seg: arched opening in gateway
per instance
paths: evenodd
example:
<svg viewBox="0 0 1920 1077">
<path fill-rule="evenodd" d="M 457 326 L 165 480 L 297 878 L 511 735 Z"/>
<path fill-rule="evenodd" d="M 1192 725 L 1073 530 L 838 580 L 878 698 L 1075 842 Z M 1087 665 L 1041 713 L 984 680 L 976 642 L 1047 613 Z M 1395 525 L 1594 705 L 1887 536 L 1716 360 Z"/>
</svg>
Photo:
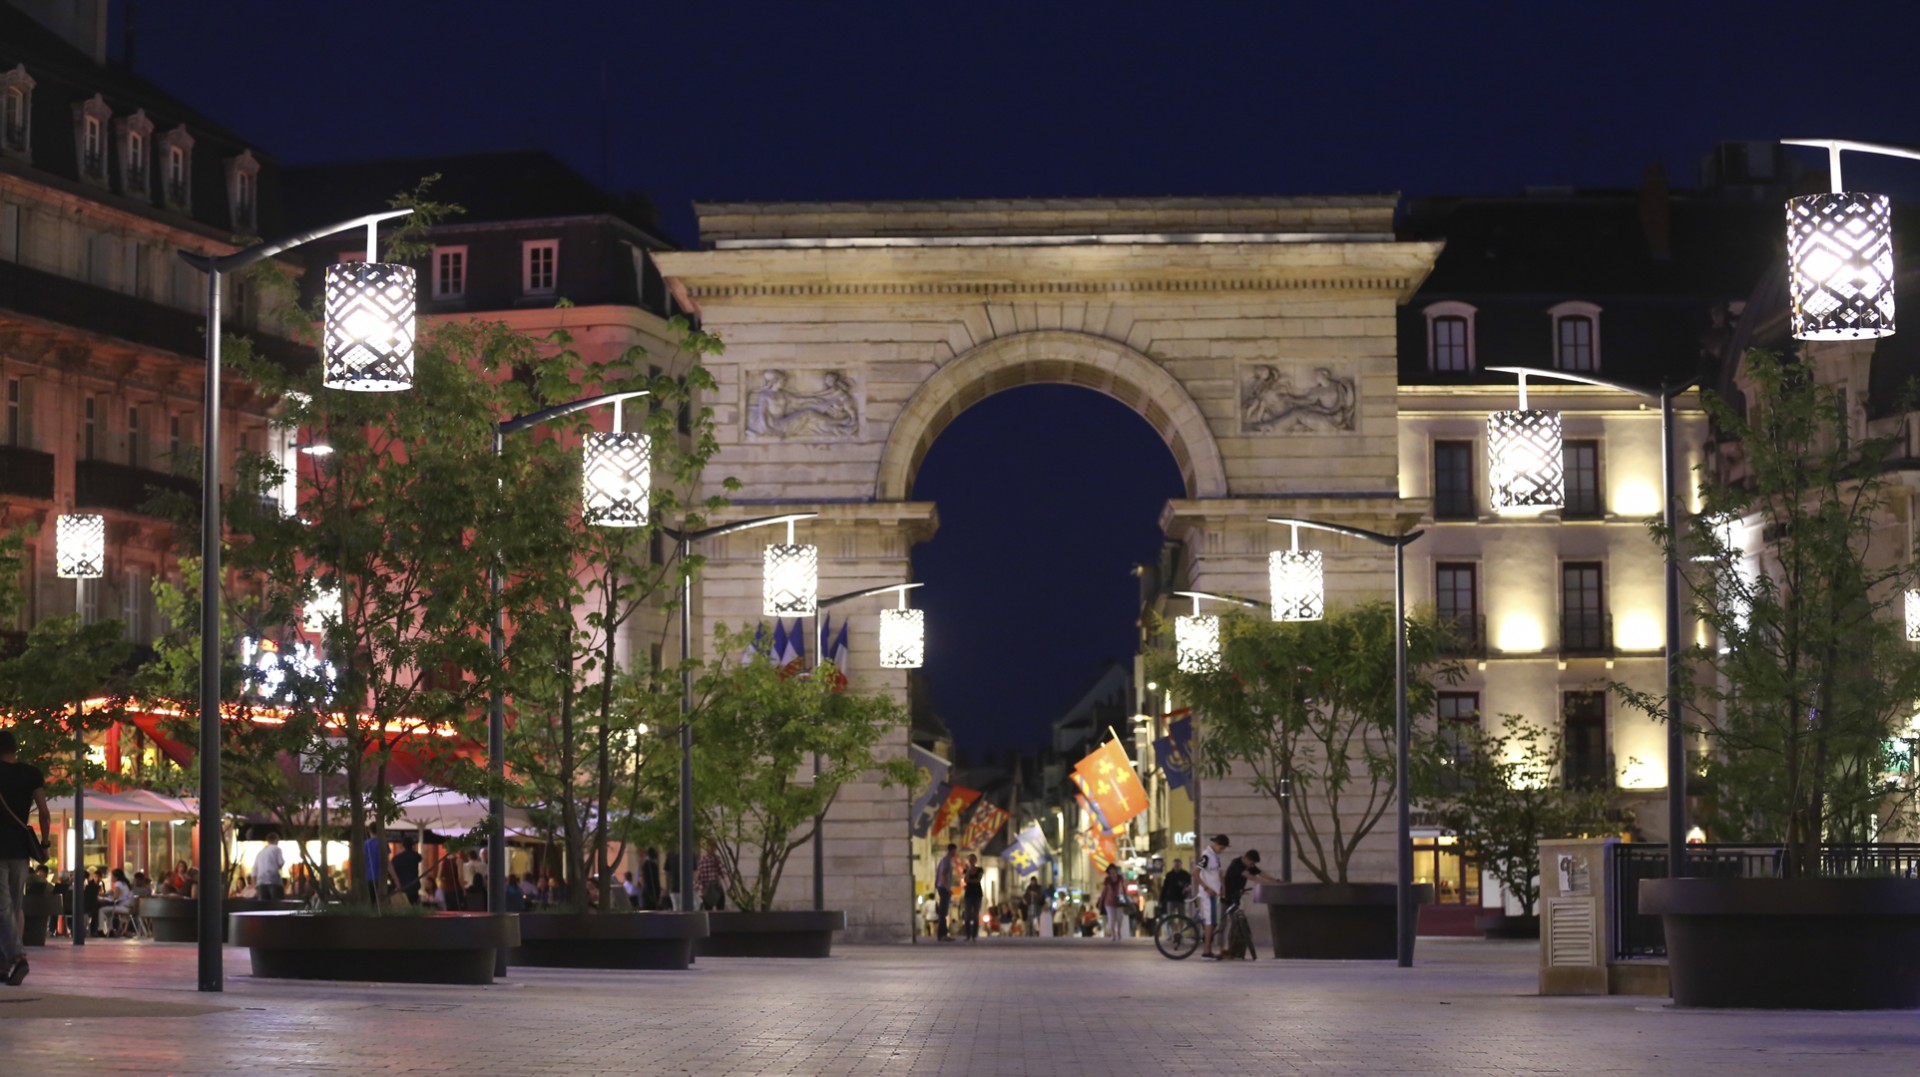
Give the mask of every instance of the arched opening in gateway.
<svg viewBox="0 0 1920 1077">
<path fill-rule="evenodd" d="M 1167 500 L 1187 496 L 1186 482 L 1164 438 L 1136 411 L 1103 393 L 1070 385 L 1038 384 L 998 391 L 967 408 L 938 434 L 916 472 L 911 497 L 939 504 L 940 530 L 913 553 L 914 578 L 927 585 L 915 598 L 928 612 L 927 678 L 936 709 L 954 732 L 957 749 L 972 762 L 990 752 L 1031 750 L 1049 742 L 1053 723 L 1114 665 L 1130 671 L 1136 648 L 1140 593 L 1133 565 L 1158 561 L 1163 539 L 1159 518 Z"/>
</svg>

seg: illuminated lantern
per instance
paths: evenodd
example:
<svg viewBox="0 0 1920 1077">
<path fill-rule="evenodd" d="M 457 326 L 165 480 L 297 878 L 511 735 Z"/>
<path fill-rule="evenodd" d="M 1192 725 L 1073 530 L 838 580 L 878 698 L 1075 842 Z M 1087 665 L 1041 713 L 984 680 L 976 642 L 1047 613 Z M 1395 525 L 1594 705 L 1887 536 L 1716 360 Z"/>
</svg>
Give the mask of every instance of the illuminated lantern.
<svg viewBox="0 0 1920 1077">
<path fill-rule="evenodd" d="M 816 615 L 818 598 L 818 549 L 815 545 L 789 543 L 783 544 L 769 544 L 764 549 L 763 613 L 768 616 L 793 616 L 808 617 Z"/>
<path fill-rule="evenodd" d="M 339 623 L 343 616 L 343 594 L 338 586 L 317 586 L 314 597 L 304 606 L 302 624 L 307 633 L 324 633 L 330 625 Z"/>
<path fill-rule="evenodd" d="M 615 432 L 609 433 L 593 432 L 586 435 L 583 468 L 583 518 L 590 524 L 608 527 L 642 527 L 648 523 L 650 492 L 650 438 L 641 432 Z"/>
<path fill-rule="evenodd" d="M 1221 620 L 1218 616 L 1195 614 L 1175 617 L 1176 666 L 1181 673 L 1195 674 L 1214 672 L 1219 668 L 1221 644 Z"/>
<path fill-rule="evenodd" d="M 1488 417 L 1488 442 L 1490 501 L 1493 512 L 1503 515 L 1535 515 L 1561 508 L 1564 504 L 1564 471 L 1562 421 L 1559 412 L 1524 408 L 1524 389 L 1521 409 L 1493 412 Z"/>
<path fill-rule="evenodd" d="M 1889 197 L 1855 192 L 1829 192 L 1791 198 L 1786 206 L 1792 336 L 1801 340 L 1841 340 L 1878 338 L 1895 332 L 1894 270 Z"/>
<path fill-rule="evenodd" d="M 324 276 L 323 383 L 328 388 L 356 391 L 397 391 L 411 388 L 413 381 L 416 304 L 416 272 L 409 266 L 368 261 L 340 263 L 328 267 Z"/>
<path fill-rule="evenodd" d="M 1271 552 L 1269 558 L 1272 620 L 1283 622 L 1317 621 L 1324 616 L 1324 571 L 1323 556 L 1320 551 L 1303 551 L 1298 548 L 1298 527 L 1292 528 L 1291 549 Z"/>
<path fill-rule="evenodd" d="M 1910 642 L 1920 642 L 1920 591 L 1908 590 L 1905 594 L 1906 639 Z"/>
<path fill-rule="evenodd" d="M 884 668 L 912 669 L 923 667 L 925 652 L 925 619 L 923 610 L 901 608 L 880 611 L 879 638 L 880 665 Z"/>
<path fill-rule="evenodd" d="M 95 514 L 62 514 L 56 518 L 56 573 L 58 577 L 72 579 L 96 579 L 104 576 L 106 534 L 104 516 Z"/>
</svg>

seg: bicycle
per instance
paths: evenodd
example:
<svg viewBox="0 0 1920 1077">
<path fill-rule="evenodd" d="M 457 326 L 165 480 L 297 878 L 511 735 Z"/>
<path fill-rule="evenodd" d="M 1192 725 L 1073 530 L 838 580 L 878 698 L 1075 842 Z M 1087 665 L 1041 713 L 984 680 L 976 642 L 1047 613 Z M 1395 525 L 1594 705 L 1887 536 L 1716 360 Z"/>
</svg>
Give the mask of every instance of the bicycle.
<svg viewBox="0 0 1920 1077">
<path fill-rule="evenodd" d="M 1199 948 L 1202 937 L 1202 925 L 1190 915 L 1193 899 L 1187 899 L 1178 911 L 1165 912 L 1158 918 L 1154 938 L 1156 947 L 1163 956 L 1175 960 L 1183 960 L 1193 955 Z"/>
</svg>

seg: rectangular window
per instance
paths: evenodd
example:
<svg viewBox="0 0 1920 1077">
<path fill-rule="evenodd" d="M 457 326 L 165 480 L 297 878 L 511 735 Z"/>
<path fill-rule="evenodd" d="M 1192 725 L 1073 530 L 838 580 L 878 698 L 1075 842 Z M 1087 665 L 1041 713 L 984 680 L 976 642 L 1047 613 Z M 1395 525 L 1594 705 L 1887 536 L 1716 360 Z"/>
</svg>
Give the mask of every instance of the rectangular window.
<svg viewBox="0 0 1920 1077">
<path fill-rule="evenodd" d="M 22 447 L 24 436 L 23 405 L 23 386 L 20 378 L 8 377 L 5 383 L 6 396 L 5 407 L 5 444 L 14 447 Z"/>
<path fill-rule="evenodd" d="M 125 626 L 128 640 L 139 645 L 150 642 L 145 632 L 146 620 L 144 616 L 148 587 L 145 574 L 137 569 L 126 569 L 124 576 L 121 617 Z"/>
<path fill-rule="evenodd" d="M 138 468 L 143 466 L 144 460 L 140 409 L 136 406 L 129 406 L 126 415 L 126 440 L 127 462 L 130 467 Z"/>
<path fill-rule="evenodd" d="M 1566 692 L 1563 703 L 1565 752 L 1562 779 L 1569 788 L 1607 788 L 1611 783 L 1611 769 L 1607 757 L 1606 716 L 1605 694 L 1600 691 Z"/>
<path fill-rule="evenodd" d="M 129 131 L 127 135 L 127 166 L 126 181 L 129 188 L 135 191 L 144 191 L 146 187 L 146 154 L 143 134 L 138 131 Z"/>
<path fill-rule="evenodd" d="M 1455 653 L 1480 654 L 1482 636 L 1477 598 L 1478 592 L 1477 565 L 1473 563 L 1438 563 L 1435 567 L 1435 608 L 1437 618 L 1452 634 Z"/>
<path fill-rule="evenodd" d="M 1594 654 L 1607 651 L 1608 637 L 1602 587 L 1602 564 L 1598 562 L 1567 562 L 1562 564 L 1562 650 L 1566 652 Z"/>
<path fill-rule="evenodd" d="M 186 157 L 185 150 L 178 146 L 171 146 L 167 152 L 167 197 L 175 203 L 184 203 L 187 197 L 186 182 Z"/>
<path fill-rule="evenodd" d="M 468 248 L 463 247 L 435 247 L 433 262 L 433 298 L 438 299 L 455 299 L 465 297 L 465 265 Z"/>
<path fill-rule="evenodd" d="M 83 165 L 86 175 L 97 178 L 105 175 L 104 147 L 104 125 L 98 117 L 88 116 L 83 119 Z"/>
<path fill-rule="evenodd" d="M 554 293 L 556 289 L 557 269 L 557 240 L 526 241 L 523 245 L 523 292 L 530 295 Z"/>
<path fill-rule="evenodd" d="M 83 432 L 82 459 L 91 461 L 96 458 L 97 432 L 97 402 L 95 397 L 90 395 L 84 398 L 83 409 Z"/>
<path fill-rule="evenodd" d="M 1469 759 L 1480 718 L 1479 694 L 1474 692 L 1443 691 L 1436 694 L 1436 731 L 1439 740 L 1440 760 L 1450 771 L 1442 775 L 1440 783 L 1444 792 L 1458 791 L 1464 783 L 1459 776 Z"/>
<path fill-rule="evenodd" d="M 1604 514 L 1599 471 L 1599 442 L 1591 440 L 1571 440 L 1563 442 L 1563 460 L 1565 480 L 1565 503 L 1563 518 L 1596 518 Z"/>
<path fill-rule="evenodd" d="M 10 261 L 18 261 L 20 256 L 22 215 L 22 209 L 20 205 L 8 204 L 0 207 L 0 257 Z"/>
<path fill-rule="evenodd" d="M 1557 325 L 1557 346 L 1556 363 L 1559 369 L 1569 371 L 1591 371 L 1595 369 L 1593 350 L 1593 321 L 1590 317 L 1570 315 L 1559 319 Z"/>
<path fill-rule="evenodd" d="M 1433 368 L 1440 372 L 1467 372 L 1470 368 L 1467 335 L 1468 327 L 1466 318 L 1459 316 L 1443 316 L 1432 319 L 1432 342 Z"/>
<path fill-rule="evenodd" d="M 183 435 L 183 417 L 175 413 L 168 418 L 168 439 L 169 455 L 176 469 L 180 466 L 179 459 L 184 444 Z"/>
<path fill-rule="evenodd" d="M 1434 513 L 1436 519 L 1470 519 L 1476 516 L 1476 508 L 1473 483 L 1473 441 L 1440 440 L 1433 443 L 1434 461 L 1434 479 L 1433 483 Z"/>
</svg>

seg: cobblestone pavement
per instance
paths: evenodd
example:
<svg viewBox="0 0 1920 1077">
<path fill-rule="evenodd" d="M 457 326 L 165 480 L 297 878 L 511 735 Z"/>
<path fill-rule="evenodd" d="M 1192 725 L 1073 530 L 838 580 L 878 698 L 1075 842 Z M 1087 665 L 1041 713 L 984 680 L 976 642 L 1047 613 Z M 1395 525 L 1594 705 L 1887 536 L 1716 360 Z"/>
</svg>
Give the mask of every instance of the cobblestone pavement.
<svg viewBox="0 0 1920 1077">
<path fill-rule="evenodd" d="M 1750 1073 L 1914 1074 L 1920 1071 L 1920 1014 L 1731 1014 L 1676 1011 L 1647 998 L 1538 998 L 1534 992 L 1534 944 L 1422 939 L 1416 969 L 1369 963 L 1167 961 L 1141 942 L 989 940 L 976 946 L 851 947 L 827 961 L 709 960 L 682 974 L 527 970 L 492 988 L 310 984 L 250 979 L 244 951 L 229 950 L 226 994 L 195 993 L 191 946 L 109 942 L 33 952 L 34 973 L 21 988 L 0 987 L 0 1075 L 137 1074 L 427 1074 L 490 1075 L 663 1074 L 928 1075 L 1291 1074 Z"/>
</svg>

